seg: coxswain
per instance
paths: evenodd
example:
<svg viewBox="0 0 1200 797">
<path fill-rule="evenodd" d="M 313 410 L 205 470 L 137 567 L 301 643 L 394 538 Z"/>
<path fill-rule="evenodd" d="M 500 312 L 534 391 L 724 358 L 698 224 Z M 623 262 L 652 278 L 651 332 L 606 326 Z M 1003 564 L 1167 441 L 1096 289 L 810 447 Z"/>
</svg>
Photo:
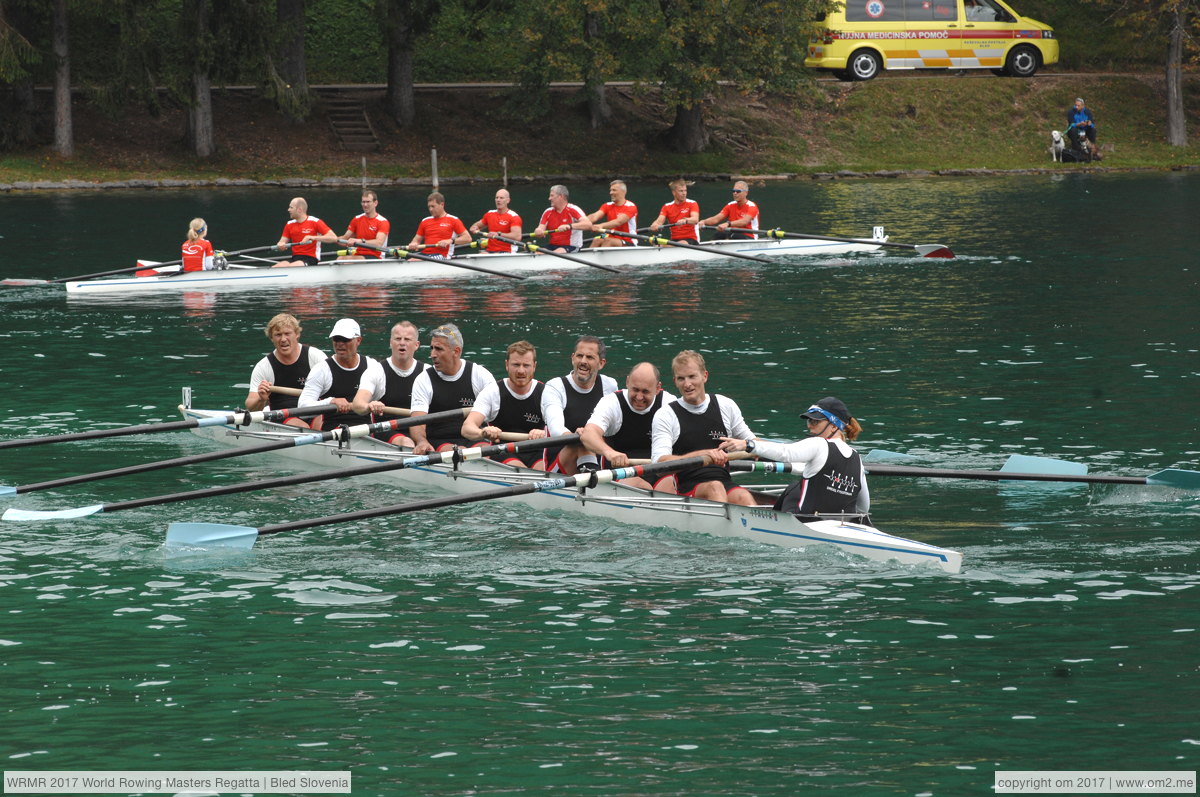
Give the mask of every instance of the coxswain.
<svg viewBox="0 0 1200 797">
<path fill-rule="evenodd" d="M 809 438 L 793 443 L 776 443 L 768 441 L 724 438 L 720 448 L 729 451 L 748 451 L 763 458 L 781 462 L 804 463 L 802 478 L 788 487 L 775 504 L 775 509 L 796 515 L 803 521 L 819 520 L 824 516 L 843 517 L 847 514 L 866 516 L 871 506 L 865 471 L 860 455 L 847 443 L 856 439 L 861 432 L 861 427 L 842 401 L 835 397 L 825 397 L 800 414 L 806 419 Z"/>
<path fill-rule="evenodd" d="M 507 378 L 484 386 L 462 426 L 462 436 L 469 440 L 481 440 L 480 444 L 499 443 L 504 432 L 526 434 L 531 439 L 545 438 L 547 434 L 541 408 L 544 384 L 535 378 L 536 366 L 536 349 L 530 342 L 522 340 L 507 346 L 505 363 Z M 494 458 L 513 465 L 520 465 L 537 470 L 546 470 L 546 450 L 537 448 Z"/>
<path fill-rule="evenodd" d="M 486 211 L 480 220 L 471 225 L 469 232 L 474 235 L 481 234 L 490 239 L 483 251 L 489 253 L 514 253 L 518 251 L 517 245 L 498 240 L 499 236 L 518 241 L 522 238 L 522 219 L 518 214 L 510 209 L 511 196 L 508 190 L 501 188 L 495 194 L 495 210 Z"/>
<path fill-rule="evenodd" d="M 592 240 L 591 248 L 637 245 L 636 239 L 628 236 L 637 233 L 637 206 L 627 198 L 627 187 L 624 181 L 615 180 L 610 183 L 609 193 L 610 201 L 602 205 L 598 210 L 587 217 L 594 232 L 607 234 L 599 235 Z"/>
<path fill-rule="evenodd" d="M 329 336 L 334 350 L 334 355 L 315 366 L 308 376 L 298 403 L 299 407 L 330 403 L 338 408 L 319 417 L 320 425 L 314 422 L 313 427 L 331 431 L 341 425 L 354 426 L 369 423 L 368 404 L 383 397 L 385 379 L 380 362 L 357 352 L 362 340 L 359 324 L 352 319 L 344 318 L 336 322 Z"/>
<path fill-rule="evenodd" d="M 733 400 L 718 394 L 706 394 L 705 387 L 708 377 L 704 358 L 697 352 L 685 349 L 672 360 L 673 381 L 680 395 L 679 400 L 661 408 L 655 413 L 652 423 L 652 461 L 662 462 L 704 455 L 710 457 L 712 464 L 676 472 L 676 492 L 681 495 L 748 506 L 756 505 L 754 498 L 745 488 L 733 483 L 727 466 L 729 453 L 721 447 L 723 440 L 732 438 L 751 440 L 755 437 L 744 421 L 741 410 Z"/>
<path fill-rule="evenodd" d="M 415 234 L 407 249 L 424 255 L 449 259 L 453 257 L 454 245 L 465 245 L 471 243 L 471 237 L 461 219 L 445 211 L 445 196 L 435 190 L 427 196 L 427 206 L 430 215 L 421 221 Z"/>
<path fill-rule="evenodd" d="M 335 243 L 337 238 L 327 224 L 318 217 L 309 215 L 307 201 L 300 196 L 292 199 L 288 206 L 289 220 L 284 227 L 280 238 L 275 247 L 278 251 L 290 248 L 291 255 L 282 262 L 276 263 L 274 267 L 295 267 L 317 265 L 321 254 L 321 243 Z"/>
<path fill-rule="evenodd" d="M 592 229 L 591 223 L 582 209 L 569 201 L 569 191 L 565 185 L 555 185 L 550 188 L 548 200 L 551 204 L 543 213 L 537 226 L 531 235 L 536 238 L 549 233 L 548 244 L 550 251 L 561 253 L 575 252 L 581 248 L 583 240 L 583 231 Z"/>
<path fill-rule="evenodd" d="M 581 441 L 588 450 L 604 458 L 603 467 L 628 467 L 632 460 L 648 460 L 651 452 L 651 421 L 659 408 L 676 400 L 675 396 L 663 391 L 659 369 L 648 361 L 633 366 L 626 379 L 626 387 L 602 397 L 581 432 Z M 620 482 L 644 489 L 653 489 L 654 485 L 639 477 L 630 477 Z"/>
<path fill-rule="evenodd" d="M 411 408 L 412 388 L 417 378 L 428 366 L 414 358 L 420 346 L 418 329 L 411 321 L 400 321 L 392 326 L 389 339 L 390 356 L 381 362 L 385 380 L 385 391 L 380 400 L 367 405 L 373 416 L 383 411 L 382 407 Z M 389 431 L 385 433 L 375 433 L 375 437 L 398 446 L 411 447 L 415 442 L 404 432 Z"/>
<path fill-rule="evenodd" d="M 274 345 L 274 349 L 254 365 L 250 381 L 250 389 L 244 405 L 247 410 L 253 412 L 268 408 L 272 410 L 290 409 L 297 406 L 298 396 L 272 392 L 272 387 L 277 386 L 302 390 L 312 369 L 326 359 L 327 355 L 319 349 L 299 342 L 302 328 L 298 320 L 292 314 L 280 313 L 270 319 L 264 330 L 266 336 Z M 288 418 L 287 424 L 305 427 L 309 426 L 307 421 L 297 418 Z"/>
<path fill-rule="evenodd" d="M 665 224 L 670 226 L 670 239 L 677 242 L 699 244 L 699 232 L 700 210 L 697 202 L 687 198 L 688 188 L 692 183 L 681 178 L 672 181 L 668 184 L 674 199 L 661 207 L 660 213 L 650 225 L 650 230 L 655 233 Z"/>
<path fill-rule="evenodd" d="M 189 224 L 186 239 L 181 246 L 182 260 L 182 271 L 189 272 L 211 270 L 214 264 L 214 247 L 206 238 L 208 229 L 205 220 L 201 218 L 194 218 Z"/>
<path fill-rule="evenodd" d="M 390 229 L 390 221 L 378 212 L 378 196 L 374 190 L 364 190 L 360 201 L 362 212 L 351 219 L 341 240 L 352 247 L 358 244 L 365 244 L 373 248 L 360 247 L 353 254 L 340 256 L 338 261 L 347 261 L 382 258 L 387 245 Z"/>
<path fill-rule="evenodd" d="M 571 357 L 572 369 L 568 374 L 548 381 L 543 396 L 542 411 L 550 436 L 558 436 L 581 432 L 602 397 L 617 390 L 619 386 L 614 379 L 600 373 L 606 362 L 606 346 L 597 336 L 585 335 L 578 338 Z M 570 444 L 559 449 L 551 460 L 549 469 L 571 475 L 583 470 L 598 470 L 598 459 L 581 444 Z"/>
<path fill-rule="evenodd" d="M 739 180 L 735 182 L 732 189 L 733 199 L 723 207 L 719 213 L 702 221 L 703 226 L 713 227 L 717 228 L 716 239 L 756 239 L 760 216 L 758 206 L 748 198 L 749 187 L 747 182 Z"/>
<path fill-rule="evenodd" d="M 413 383 L 411 407 L 413 417 L 456 409 L 465 409 L 473 406 L 480 392 L 489 384 L 495 382 L 493 375 L 481 365 L 462 358 L 463 338 L 457 325 L 446 323 L 431 331 L 430 352 L 431 366 L 425 369 Z M 413 453 L 424 454 L 470 443 L 461 433 L 463 421 L 459 417 L 409 428 L 409 433 L 414 442 Z"/>
</svg>

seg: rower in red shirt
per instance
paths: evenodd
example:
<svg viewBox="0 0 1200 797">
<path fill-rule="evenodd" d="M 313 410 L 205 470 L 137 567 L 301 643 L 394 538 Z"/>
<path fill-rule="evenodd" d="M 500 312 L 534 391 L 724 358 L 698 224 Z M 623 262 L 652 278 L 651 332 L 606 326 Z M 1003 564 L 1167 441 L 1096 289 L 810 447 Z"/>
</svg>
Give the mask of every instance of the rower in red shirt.
<svg viewBox="0 0 1200 797">
<path fill-rule="evenodd" d="M 622 180 L 615 180 L 610 183 L 610 201 L 604 204 L 595 212 L 589 215 L 588 219 L 593 225 L 593 230 L 600 232 L 611 232 L 608 237 L 599 236 L 593 239 L 591 248 L 636 245 L 636 240 L 620 233 L 637 234 L 637 206 L 626 198 L 627 186 Z"/>
<path fill-rule="evenodd" d="M 468 230 L 473 234 L 483 234 L 490 239 L 484 251 L 490 253 L 512 253 L 517 251 L 517 246 L 497 239 L 497 235 L 514 240 L 520 240 L 522 235 L 522 218 L 508 207 L 512 198 L 506 189 L 501 188 L 496 192 L 495 199 L 496 210 L 487 211 L 480 220 L 473 224 Z"/>
<path fill-rule="evenodd" d="M 715 237 L 719 239 L 756 239 L 759 226 L 759 207 L 748 198 L 748 183 L 738 180 L 732 189 L 734 199 L 730 202 L 716 215 L 703 220 L 701 224 L 705 226 L 715 226 L 718 231 Z"/>
<path fill-rule="evenodd" d="M 211 243 L 206 239 L 207 227 L 205 220 L 201 218 L 195 218 L 190 222 L 186 240 L 181 246 L 182 259 L 182 270 L 187 272 L 213 269 L 214 249 Z"/>
<path fill-rule="evenodd" d="M 383 249 L 387 249 L 387 242 L 390 231 L 390 222 L 377 211 L 378 197 L 374 190 L 365 190 L 361 197 L 362 213 L 357 215 L 350 221 L 342 239 L 352 246 L 360 243 Z M 342 256 L 338 260 L 360 260 L 368 258 L 382 258 L 384 252 L 365 248 L 358 248 L 354 254 Z"/>
<path fill-rule="evenodd" d="M 669 224 L 671 231 L 670 236 L 671 240 L 695 244 L 699 244 L 699 230 L 700 212 L 698 203 L 687 198 L 687 189 L 690 183 L 683 179 L 676 179 L 668 184 L 675 199 L 663 206 L 658 217 L 650 224 L 650 230 L 655 233 L 665 224 Z"/>
<path fill-rule="evenodd" d="M 286 223 L 281 236 L 275 248 L 281 250 L 291 247 L 291 259 L 275 264 L 275 267 L 302 266 L 316 265 L 320 261 L 320 243 L 336 243 L 337 237 L 327 224 L 317 217 L 308 215 L 308 206 L 305 198 L 297 197 L 289 202 L 288 211 L 291 219 Z"/>
<path fill-rule="evenodd" d="M 427 198 L 427 205 L 430 215 L 421 221 L 417 231 L 407 249 L 430 256 L 452 258 L 454 246 L 469 244 L 471 240 L 470 235 L 462 221 L 456 216 L 449 214 L 445 211 L 445 197 L 439 192 L 434 191 Z"/>
<path fill-rule="evenodd" d="M 565 185 L 555 185 L 550 188 L 549 197 L 550 207 L 543 212 L 538 226 L 531 235 L 536 238 L 549 232 L 549 247 L 551 251 L 562 253 L 574 252 L 581 248 L 582 244 L 583 231 L 592 229 L 592 225 L 582 209 L 569 201 L 569 191 Z"/>
</svg>

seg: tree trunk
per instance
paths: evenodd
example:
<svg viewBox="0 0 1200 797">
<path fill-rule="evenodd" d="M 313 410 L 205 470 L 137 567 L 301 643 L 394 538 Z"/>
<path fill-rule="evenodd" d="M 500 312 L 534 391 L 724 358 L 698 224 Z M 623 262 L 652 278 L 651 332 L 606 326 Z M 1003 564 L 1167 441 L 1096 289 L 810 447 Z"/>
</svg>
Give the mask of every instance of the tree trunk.
<svg viewBox="0 0 1200 797">
<path fill-rule="evenodd" d="M 607 103 L 603 75 L 596 69 L 594 57 L 589 57 L 585 65 L 584 88 L 588 103 L 591 129 L 598 129 L 611 119 L 611 110 Z M 599 46 L 602 33 L 600 27 L 600 15 L 592 10 L 585 13 L 584 28 L 584 39 L 589 53 Z"/>
<path fill-rule="evenodd" d="M 55 0 L 52 45 L 55 67 L 54 96 L 54 151 L 63 158 L 72 158 L 74 154 L 70 70 L 67 0 Z"/>
<path fill-rule="evenodd" d="M 386 103 L 389 112 L 396 124 L 401 127 L 410 127 L 415 121 L 415 101 L 413 79 L 413 10 L 410 2 L 393 2 L 382 3 L 386 11 L 386 29 L 388 58 Z"/>
<path fill-rule="evenodd" d="M 307 116 L 309 108 L 305 47 L 305 0 L 277 0 L 276 14 L 281 33 L 280 58 L 280 75 L 286 85 L 286 90 L 291 97 L 292 102 L 285 102 L 281 105 L 296 119 L 302 119 Z"/>
<path fill-rule="evenodd" d="M 204 159 L 211 157 L 215 153 L 214 132 L 210 76 L 202 69 L 197 66 L 192 73 L 192 102 L 188 109 L 186 135 L 188 147 L 196 157 Z"/>
<path fill-rule="evenodd" d="M 1182 64 L 1185 29 L 1185 14 L 1182 8 L 1176 7 L 1171 22 L 1166 69 L 1167 115 L 1167 140 L 1170 145 L 1183 147 L 1187 145 L 1187 131 L 1183 97 Z"/>
<path fill-rule="evenodd" d="M 668 143 L 675 151 L 688 154 L 703 152 L 707 148 L 709 141 L 709 132 L 704 120 L 703 109 L 701 103 L 697 103 L 690 108 L 683 105 L 677 105 L 675 121 L 668 134 Z"/>
</svg>

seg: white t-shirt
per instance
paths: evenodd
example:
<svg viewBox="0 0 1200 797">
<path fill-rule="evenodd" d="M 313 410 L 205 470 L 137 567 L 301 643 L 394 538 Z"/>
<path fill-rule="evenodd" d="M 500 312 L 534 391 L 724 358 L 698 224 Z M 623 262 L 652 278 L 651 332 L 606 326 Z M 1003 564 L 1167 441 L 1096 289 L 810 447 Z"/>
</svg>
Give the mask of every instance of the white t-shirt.
<svg viewBox="0 0 1200 797">
<path fill-rule="evenodd" d="M 428 412 L 433 393 L 428 368 L 414 379 L 412 391 L 411 410 L 415 411 Z M 473 363 L 472 374 L 472 391 L 477 398 L 480 393 L 488 384 L 496 381 L 493 375 L 485 368 L 478 363 Z M 460 360 L 460 366 L 454 375 L 448 375 L 438 372 L 440 377 L 447 381 L 456 381 L 461 378 L 466 369 L 467 360 Z"/>
<path fill-rule="evenodd" d="M 250 392 L 257 392 L 259 385 L 264 381 L 268 381 L 274 384 L 276 380 L 273 368 L 268 358 L 264 356 L 253 368 L 250 383 Z M 308 371 L 328 357 L 324 352 L 314 347 L 309 346 Z"/>
<path fill-rule="evenodd" d="M 575 433 L 575 429 L 567 429 L 565 425 L 564 411 L 567 403 L 567 395 L 564 391 L 563 380 L 553 379 L 547 383 L 543 395 L 541 408 L 543 417 L 546 421 L 548 433 L 552 436 L 558 436 Z M 619 388 L 616 380 L 601 373 L 598 377 L 603 397 L 615 392 Z M 584 393 L 573 380 L 572 374 L 568 373 L 565 378 L 565 382 L 577 393 Z"/>
<path fill-rule="evenodd" d="M 610 437 L 620 432 L 624 417 L 617 395 L 622 394 L 631 411 L 638 415 L 644 415 L 653 411 L 653 403 L 645 411 L 639 411 L 630 403 L 626 388 L 621 390 L 605 395 L 596 406 L 587 424 L 595 426 L 601 430 L 602 437 Z M 662 408 L 677 400 L 675 396 L 662 390 Z"/>
<path fill-rule="evenodd" d="M 501 382 L 493 381 L 477 393 L 476 400 L 471 411 L 480 413 L 486 422 L 491 422 L 497 417 L 502 399 L 500 388 Z M 532 380 L 526 393 L 518 394 L 512 389 L 511 381 L 506 377 L 502 381 L 507 392 L 517 399 L 527 399 L 541 383 L 537 380 Z"/>
<path fill-rule="evenodd" d="M 330 368 L 337 368 L 345 371 L 352 370 L 343 368 L 334 358 L 328 358 L 329 369 L 322 362 L 312 368 L 306 380 L 305 386 L 298 402 L 300 407 L 317 405 L 323 403 L 320 398 L 332 385 L 332 372 Z M 378 361 L 360 354 L 359 358 L 365 358 L 368 365 L 360 378 L 359 390 L 368 390 L 371 401 L 381 399 L 385 391 L 386 381 L 382 367 Z"/>
<path fill-rule="evenodd" d="M 677 401 L 678 406 L 693 414 L 700 415 L 708 410 L 710 402 L 715 398 L 719 399 L 719 404 L 722 420 L 731 437 L 748 440 L 756 438 L 745 422 L 739 407 L 733 400 L 719 394 L 708 394 L 698 407 L 681 400 Z M 671 455 L 673 446 L 680 433 L 679 420 L 671 406 L 665 405 L 658 410 L 653 419 L 651 433 L 651 460 L 657 462 L 664 456 Z M 720 441 L 714 441 L 713 447 L 718 446 Z"/>
<path fill-rule="evenodd" d="M 849 455 L 853 450 L 849 444 L 843 440 L 828 441 L 819 437 L 810 437 L 794 443 L 779 443 L 762 440 L 756 440 L 754 453 L 765 459 L 781 462 L 804 463 L 802 478 L 811 478 L 823 468 L 828 458 L 828 443 L 832 442 L 843 455 Z M 859 483 L 862 489 L 856 499 L 856 510 L 864 513 L 870 510 L 870 500 L 865 471 L 860 459 Z"/>
</svg>

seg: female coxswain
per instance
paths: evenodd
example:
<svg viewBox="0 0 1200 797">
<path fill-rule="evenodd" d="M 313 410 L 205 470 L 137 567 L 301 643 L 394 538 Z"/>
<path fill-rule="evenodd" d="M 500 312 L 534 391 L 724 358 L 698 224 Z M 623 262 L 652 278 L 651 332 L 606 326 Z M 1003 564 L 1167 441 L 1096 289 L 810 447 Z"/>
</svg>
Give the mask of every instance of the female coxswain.
<svg viewBox="0 0 1200 797">
<path fill-rule="evenodd" d="M 209 270 L 213 269 L 214 255 L 214 247 L 206 238 L 207 232 L 207 224 L 203 218 L 194 218 L 189 225 L 186 239 L 181 246 L 182 256 L 182 270 L 186 272 Z"/>
</svg>

